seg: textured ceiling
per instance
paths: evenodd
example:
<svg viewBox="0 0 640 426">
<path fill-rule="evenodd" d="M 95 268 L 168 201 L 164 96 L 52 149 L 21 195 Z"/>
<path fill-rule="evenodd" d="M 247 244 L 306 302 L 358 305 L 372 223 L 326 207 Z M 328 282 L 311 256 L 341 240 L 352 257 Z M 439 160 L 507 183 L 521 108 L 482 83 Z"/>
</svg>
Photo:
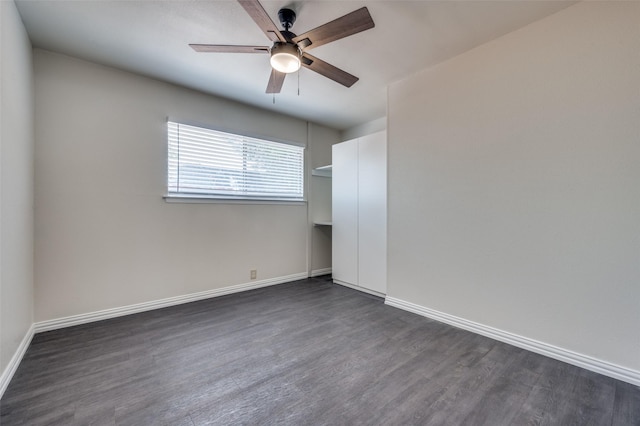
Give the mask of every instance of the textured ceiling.
<svg viewBox="0 0 640 426">
<path fill-rule="evenodd" d="M 376 24 L 375 28 L 314 49 L 311 54 L 361 78 L 353 87 L 346 88 L 307 69 L 287 77 L 281 93 L 275 96 L 264 94 L 270 71 L 268 55 L 224 53 L 195 53 L 188 43 L 267 45 L 271 43 L 236 1 L 187 1 L 17 0 L 17 6 L 34 46 L 149 76 L 212 94 L 319 123 L 342 130 L 386 115 L 386 92 L 389 84 L 547 16 L 574 3 L 562 1 L 345 1 L 262 1 L 263 6 L 277 24 L 277 10 L 283 7 L 293 8 L 299 17 L 291 31 L 300 34 L 363 6 L 367 6 Z"/>
</svg>

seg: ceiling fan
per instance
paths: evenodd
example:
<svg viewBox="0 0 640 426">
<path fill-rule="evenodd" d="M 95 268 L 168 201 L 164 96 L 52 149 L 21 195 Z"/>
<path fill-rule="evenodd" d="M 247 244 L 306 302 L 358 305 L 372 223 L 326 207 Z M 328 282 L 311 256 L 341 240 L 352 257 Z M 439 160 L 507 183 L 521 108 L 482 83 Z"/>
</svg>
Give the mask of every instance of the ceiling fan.
<svg viewBox="0 0 640 426">
<path fill-rule="evenodd" d="M 308 50 L 369 29 L 375 26 L 367 7 L 361 8 L 298 36 L 290 31 L 296 19 L 296 14 L 292 9 L 284 8 L 279 10 L 278 16 L 284 30 L 279 30 L 258 0 L 238 0 L 245 10 L 273 43 L 272 46 L 189 44 L 196 52 L 241 53 L 269 53 L 271 57 L 270 62 L 272 66 L 271 75 L 267 86 L 266 93 L 280 93 L 286 74 L 296 71 L 302 66 L 318 73 L 347 87 L 351 87 L 359 78 L 354 76 L 309 54 Z"/>
</svg>

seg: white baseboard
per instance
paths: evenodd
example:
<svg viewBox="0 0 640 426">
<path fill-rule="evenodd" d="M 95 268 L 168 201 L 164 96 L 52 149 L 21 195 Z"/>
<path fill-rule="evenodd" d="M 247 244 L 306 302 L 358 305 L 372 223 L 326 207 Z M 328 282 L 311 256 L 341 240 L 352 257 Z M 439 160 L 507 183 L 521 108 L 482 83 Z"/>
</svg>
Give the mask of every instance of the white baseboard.
<svg viewBox="0 0 640 426">
<path fill-rule="evenodd" d="M 405 301 L 387 296 L 385 300 L 385 304 L 414 313 L 466 330 L 552 358 L 601 374 L 639 386 L 640 386 L 640 371 L 633 370 L 549 344 L 491 327 Z"/>
<path fill-rule="evenodd" d="M 312 269 L 310 277 L 314 277 L 331 274 L 332 272 L 332 268 L 330 267 L 326 268 L 325 268 L 313 270 Z"/>
<path fill-rule="evenodd" d="M 307 278 L 307 272 L 257 281 L 195 293 L 142 303 L 66 317 L 38 322 L 34 324 L 34 332 L 38 333 L 82 324 L 128 315 L 196 301 L 259 288 L 289 282 Z"/>
<path fill-rule="evenodd" d="M 0 377 L 0 399 L 3 396 L 21 361 L 34 335 L 34 325 L 31 326 L 23 338 L 12 358 Z"/>
</svg>

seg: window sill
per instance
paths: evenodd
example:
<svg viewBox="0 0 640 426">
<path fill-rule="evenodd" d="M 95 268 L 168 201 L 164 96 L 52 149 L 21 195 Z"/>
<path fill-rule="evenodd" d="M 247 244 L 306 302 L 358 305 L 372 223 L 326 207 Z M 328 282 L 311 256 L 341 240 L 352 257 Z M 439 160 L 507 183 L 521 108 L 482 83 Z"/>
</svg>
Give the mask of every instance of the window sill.
<svg viewBox="0 0 640 426">
<path fill-rule="evenodd" d="M 265 199 L 257 198 L 219 198 L 208 196 L 189 195 L 165 194 L 163 197 L 166 203 L 172 203 L 203 204 L 256 204 L 279 205 L 306 205 L 306 200 L 292 200 L 286 199 L 264 198 Z"/>
</svg>

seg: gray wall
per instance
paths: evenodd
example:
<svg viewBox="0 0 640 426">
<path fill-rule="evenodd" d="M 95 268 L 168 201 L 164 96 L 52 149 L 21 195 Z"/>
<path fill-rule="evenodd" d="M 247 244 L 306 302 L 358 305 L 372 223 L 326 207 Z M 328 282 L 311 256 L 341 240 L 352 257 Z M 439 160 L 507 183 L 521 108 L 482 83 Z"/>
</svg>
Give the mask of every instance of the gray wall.
<svg viewBox="0 0 640 426">
<path fill-rule="evenodd" d="M 33 82 L 31 46 L 13 1 L 0 1 L 0 216 L 0 371 L 4 380 L 7 367 L 33 323 L 33 148 Z"/>
<path fill-rule="evenodd" d="M 309 272 L 310 249 L 307 205 L 207 204 L 166 203 L 162 197 L 166 190 L 166 116 L 251 134 L 312 145 L 307 154 L 309 163 L 313 163 L 313 156 L 326 155 L 339 133 L 307 122 L 217 98 L 136 75 L 46 51 L 35 49 L 34 55 L 36 110 L 35 188 L 36 206 L 36 276 L 35 313 L 37 322 L 248 283 L 250 269 L 258 269 L 258 280 L 276 279 Z M 327 267 L 320 256 L 313 268 Z"/>
<path fill-rule="evenodd" d="M 391 86 L 389 93 L 388 146 L 389 160 L 388 296 L 638 371 L 640 367 L 640 117 L 640 4 L 631 2 L 582 2 Z"/>
</svg>

